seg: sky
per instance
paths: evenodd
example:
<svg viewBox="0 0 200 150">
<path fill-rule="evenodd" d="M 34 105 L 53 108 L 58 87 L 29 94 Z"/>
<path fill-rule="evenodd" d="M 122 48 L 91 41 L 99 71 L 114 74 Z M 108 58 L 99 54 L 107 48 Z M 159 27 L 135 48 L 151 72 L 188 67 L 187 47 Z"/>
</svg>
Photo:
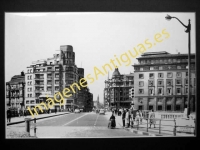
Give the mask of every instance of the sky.
<svg viewBox="0 0 200 150">
<path fill-rule="evenodd" d="M 94 66 L 101 70 L 102 66 L 110 62 L 110 59 L 120 58 L 120 55 L 137 47 L 138 44 L 144 43 L 145 40 L 154 41 L 154 36 L 164 30 L 170 34 L 169 38 L 160 37 L 163 41 L 157 43 L 145 51 L 148 52 L 153 52 L 166 51 L 172 54 L 182 53 L 188 53 L 188 34 L 184 32 L 186 30 L 175 18 L 169 21 L 165 19 L 166 14 L 179 18 L 185 25 L 188 25 L 188 18 L 191 22 L 191 53 L 196 53 L 195 17 L 195 13 L 175 13 L 167 12 L 151 13 L 145 12 L 141 13 L 135 12 L 132 13 L 128 12 L 78 12 L 74 13 L 70 12 L 48 13 L 41 13 L 5 13 L 5 80 L 6 82 L 10 81 L 11 77 L 15 75 L 19 75 L 21 71 L 25 71 L 27 66 L 31 65 L 32 62 L 37 60 L 51 58 L 53 54 L 58 53 L 61 45 L 72 45 L 75 53 L 75 62 L 77 66 L 84 68 L 85 74 L 94 74 Z M 93 92 L 93 99 L 96 100 L 98 95 L 101 103 L 103 103 L 103 90 L 105 86 L 105 82 L 108 78 L 108 74 L 104 75 L 99 75 L 97 80 L 92 84 L 88 86 L 92 94 Z M 118 67 L 121 74 L 126 74 L 133 73 L 134 69 L 132 65 L 138 62 L 136 58 L 131 58 L 131 65 L 127 66 L 125 62 L 121 64 L 123 65 Z M 109 71 L 109 77 L 111 77 L 114 70 Z"/>
</svg>

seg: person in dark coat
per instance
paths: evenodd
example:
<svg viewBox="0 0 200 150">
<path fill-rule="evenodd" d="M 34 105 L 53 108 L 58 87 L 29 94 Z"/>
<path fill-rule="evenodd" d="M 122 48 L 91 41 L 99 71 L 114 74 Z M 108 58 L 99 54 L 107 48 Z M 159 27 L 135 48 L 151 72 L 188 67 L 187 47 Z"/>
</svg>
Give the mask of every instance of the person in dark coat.
<svg viewBox="0 0 200 150">
<path fill-rule="evenodd" d="M 122 117 L 123 129 L 125 127 L 125 123 L 126 111 L 124 108 L 122 111 Z"/>
<path fill-rule="evenodd" d="M 24 117 L 26 117 L 27 113 L 26 114 L 26 109 L 24 109 Z"/>
<path fill-rule="evenodd" d="M 112 114 L 110 118 L 111 125 L 110 123 L 111 128 L 114 127 L 116 127 L 115 117 L 113 113 Z"/>
<path fill-rule="evenodd" d="M 7 111 L 7 122 L 11 122 L 11 112 L 10 107 Z"/>
<path fill-rule="evenodd" d="M 55 115 L 57 111 L 57 110 L 55 107 Z"/>
</svg>

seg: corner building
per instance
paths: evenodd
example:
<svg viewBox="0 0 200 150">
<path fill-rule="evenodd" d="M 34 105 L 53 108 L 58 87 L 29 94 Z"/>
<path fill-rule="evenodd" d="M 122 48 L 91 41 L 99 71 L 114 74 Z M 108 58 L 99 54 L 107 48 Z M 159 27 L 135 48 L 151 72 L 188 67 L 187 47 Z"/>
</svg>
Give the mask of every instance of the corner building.
<svg viewBox="0 0 200 150">
<path fill-rule="evenodd" d="M 112 110 L 112 108 L 117 109 L 122 107 L 123 108 L 129 108 L 133 97 L 132 98 L 132 94 L 134 91 L 134 75 L 133 73 L 124 75 L 121 75 L 117 67 L 115 69 L 112 75 L 112 78 L 105 81 L 104 96 L 104 107 L 108 108 L 109 106 Z"/>
<path fill-rule="evenodd" d="M 142 53 L 141 57 L 137 58 L 139 63 L 133 65 L 134 69 L 134 85 L 135 89 L 134 102 L 136 109 L 145 110 L 149 110 L 153 109 L 157 111 L 168 111 L 183 112 L 185 107 L 187 109 L 188 81 L 188 54 L 172 54 L 165 52 L 154 52 Z M 190 102 L 191 111 L 195 111 L 195 97 L 196 87 L 195 64 L 195 54 L 191 54 L 191 66 L 190 70 L 191 74 L 191 98 Z"/>
<path fill-rule="evenodd" d="M 72 94 L 72 96 L 68 98 L 64 97 L 64 105 L 60 106 L 60 104 L 59 103 L 55 101 L 55 106 L 51 109 L 61 109 L 74 108 L 78 107 L 77 103 L 78 93 L 79 90 L 74 86 L 73 86 L 75 93 L 70 89 L 70 85 L 74 83 L 78 84 L 79 80 L 79 76 L 83 77 L 84 75 L 84 69 L 82 68 L 78 69 L 75 63 L 75 52 L 73 52 L 73 47 L 70 45 L 61 45 L 60 48 L 60 53 L 58 54 L 54 54 L 52 58 L 48 58 L 43 60 L 39 60 L 34 62 L 28 67 L 27 66 L 27 71 L 25 75 L 26 87 L 26 98 L 25 96 L 26 103 L 26 107 L 34 107 L 40 103 L 42 102 L 46 102 L 47 97 L 46 96 L 52 97 L 58 92 L 62 92 L 64 88 L 69 88 L 70 90 L 71 91 L 67 94 Z M 81 75 L 79 75 L 78 70 L 79 70 L 80 74 Z"/>
</svg>

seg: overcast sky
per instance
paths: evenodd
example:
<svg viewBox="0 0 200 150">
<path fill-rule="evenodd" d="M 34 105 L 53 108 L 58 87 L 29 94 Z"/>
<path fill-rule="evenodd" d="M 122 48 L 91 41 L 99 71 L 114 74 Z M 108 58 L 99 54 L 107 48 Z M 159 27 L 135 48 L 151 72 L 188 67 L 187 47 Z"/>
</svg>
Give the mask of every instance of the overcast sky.
<svg viewBox="0 0 200 150">
<path fill-rule="evenodd" d="M 10 81 L 12 76 L 17 75 L 34 61 L 51 57 L 60 50 L 60 45 L 72 45 L 75 53 L 75 60 L 77 67 L 83 67 L 85 70 L 85 75 L 89 74 L 93 74 L 93 69 L 96 65 L 100 70 L 105 63 L 109 63 L 111 59 L 115 59 L 114 54 L 118 57 L 129 50 L 133 50 L 138 44 L 143 43 L 147 39 L 153 42 L 155 33 L 162 33 L 163 28 L 170 34 L 169 38 L 162 41 L 146 51 L 147 52 L 151 52 L 166 51 L 173 54 L 179 53 L 188 53 L 188 35 L 185 31 L 185 28 L 176 20 L 167 21 L 165 17 L 167 14 L 178 17 L 185 25 L 188 25 L 188 19 L 191 19 L 191 53 L 195 53 L 195 13 L 172 13 L 168 12 L 158 13 L 118 13 L 114 12 L 112 13 L 5 13 L 5 82 Z M 99 79 L 89 86 L 90 90 L 93 94 L 95 101 L 99 94 L 100 102 L 103 102 L 103 89 L 105 86 L 104 81 L 109 77 L 99 75 Z M 121 74 L 127 74 L 134 71 L 132 66 L 126 66 L 124 64 L 118 68 Z M 131 64 L 137 63 L 137 59 L 132 59 Z M 113 72 L 109 72 L 110 78 Z"/>
</svg>

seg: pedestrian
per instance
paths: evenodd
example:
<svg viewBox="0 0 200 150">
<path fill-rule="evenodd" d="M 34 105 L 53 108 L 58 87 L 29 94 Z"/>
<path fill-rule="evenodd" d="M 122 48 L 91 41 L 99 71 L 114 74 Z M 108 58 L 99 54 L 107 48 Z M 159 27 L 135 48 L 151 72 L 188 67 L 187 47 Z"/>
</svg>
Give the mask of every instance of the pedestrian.
<svg viewBox="0 0 200 150">
<path fill-rule="evenodd" d="M 18 108 L 18 112 L 17 110 L 18 113 L 19 118 L 20 116 L 20 108 Z"/>
<path fill-rule="evenodd" d="M 55 107 L 55 115 L 57 111 L 57 110 Z"/>
<path fill-rule="evenodd" d="M 137 110 L 136 112 L 136 116 L 135 120 L 136 118 L 136 123 L 139 124 L 140 118 L 139 114 L 139 110 Z"/>
<path fill-rule="evenodd" d="M 126 113 L 125 119 L 126 125 L 127 129 L 129 126 L 129 122 L 130 124 L 129 119 L 129 110 L 127 108 Z"/>
<path fill-rule="evenodd" d="M 116 127 L 115 117 L 113 113 L 112 114 L 109 120 L 109 124 L 108 127 L 112 128 Z"/>
<path fill-rule="evenodd" d="M 143 116 L 143 114 L 141 110 L 139 110 L 140 122 L 140 124 L 142 124 Z"/>
<path fill-rule="evenodd" d="M 7 113 L 7 123 L 10 122 L 11 122 L 11 112 L 10 108 L 8 108 Z"/>
<path fill-rule="evenodd" d="M 24 116 L 25 118 L 27 114 L 26 113 L 26 109 L 24 109 Z"/>
<path fill-rule="evenodd" d="M 126 111 L 124 108 L 122 111 L 122 118 L 123 128 L 125 128 L 125 123 Z"/>
<path fill-rule="evenodd" d="M 155 118 L 155 114 L 153 109 L 152 109 L 149 115 L 150 123 L 150 127 L 148 128 L 151 128 L 152 123 L 154 126 L 154 128 L 156 128 L 155 125 L 156 123 Z"/>
</svg>

